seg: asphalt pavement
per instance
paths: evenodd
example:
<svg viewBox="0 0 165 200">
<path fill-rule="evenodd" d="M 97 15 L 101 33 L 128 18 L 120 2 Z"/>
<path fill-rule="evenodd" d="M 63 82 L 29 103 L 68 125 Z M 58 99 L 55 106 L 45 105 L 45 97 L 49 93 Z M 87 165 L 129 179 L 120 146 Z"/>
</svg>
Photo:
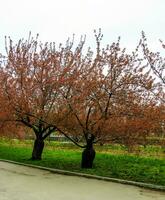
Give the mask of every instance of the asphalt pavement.
<svg viewBox="0 0 165 200">
<path fill-rule="evenodd" d="M 165 200 L 165 192 L 155 191 L 149 190 L 134 186 L 99 180 L 90 179 L 82 177 L 70 176 L 63 175 L 52 173 L 48 171 L 33 168 L 0 161 L 0 200 Z"/>
</svg>

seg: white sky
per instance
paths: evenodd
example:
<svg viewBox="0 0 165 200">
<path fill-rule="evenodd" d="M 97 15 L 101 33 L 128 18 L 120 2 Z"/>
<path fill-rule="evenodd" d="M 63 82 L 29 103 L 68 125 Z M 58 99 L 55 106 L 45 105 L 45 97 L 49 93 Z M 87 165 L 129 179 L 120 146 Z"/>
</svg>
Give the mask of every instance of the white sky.
<svg viewBox="0 0 165 200">
<path fill-rule="evenodd" d="M 161 39 L 165 41 L 165 0 L 0 0 L 0 50 L 1 52 L 4 46 L 4 35 L 10 36 L 15 41 L 21 38 L 27 38 L 30 30 L 34 36 L 39 33 L 41 41 L 54 41 L 58 43 L 65 42 L 68 37 L 75 33 L 77 40 L 83 34 L 87 34 L 87 40 L 86 42 L 87 46 L 91 45 L 93 46 L 95 41 L 94 39 L 93 30 L 96 29 L 101 28 L 104 35 L 103 43 L 107 44 L 116 41 L 117 37 L 121 36 L 121 45 L 132 50 L 137 44 L 141 35 L 141 31 L 144 30 L 152 47 L 160 51 L 158 39 Z"/>
</svg>

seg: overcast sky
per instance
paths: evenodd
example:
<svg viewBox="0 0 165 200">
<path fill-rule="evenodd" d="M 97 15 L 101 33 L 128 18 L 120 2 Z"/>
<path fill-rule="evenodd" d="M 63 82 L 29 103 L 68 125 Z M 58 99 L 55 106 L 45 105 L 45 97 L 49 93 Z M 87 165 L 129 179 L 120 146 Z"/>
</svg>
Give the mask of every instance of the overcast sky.
<svg viewBox="0 0 165 200">
<path fill-rule="evenodd" d="M 131 50 L 137 45 L 142 30 L 144 30 L 148 38 L 150 44 L 153 48 L 158 49 L 159 44 L 158 40 L 161 39 L 165 41 L 165 0 L 0 0 L 0 52 L 4 45 L 4 35 L 10 36 L 15 41 L 21 38 L 27 38 L 30 30 L 34 36 L 39 33 L 41 41 L 54 41 L 58 43 L 66 41 L 67 37 L 71 36 L 74 32 L 78 40 L 82 34 L 87 34 L 87 39 L 86 43 L 93 46 L 94 42 L 93 31 L 95 29 L 101 28 L 104 35 L 103 43 L 110 43 L 116 40 L 118 36 L 121 36 L 121 44 Z"/>
</svg>

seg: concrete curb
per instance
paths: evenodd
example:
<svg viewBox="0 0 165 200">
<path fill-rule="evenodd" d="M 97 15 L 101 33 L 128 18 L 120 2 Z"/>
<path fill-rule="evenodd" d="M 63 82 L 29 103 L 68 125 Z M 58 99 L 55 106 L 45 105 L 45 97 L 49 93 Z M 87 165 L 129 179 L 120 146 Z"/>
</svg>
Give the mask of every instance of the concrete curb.
<svg viewBox="0 0 165 200">
<path fill-rule="evenodd" d="M 24 166 L 35 168 L 43 170 L 51 171 L 50 172 L 59 174 L 73 176 L 77 176 L 87 178 L 100 180 L 114 182 L 118 183 L 123 184 L 131 185 L 141 187 L 148 189 L 156 190 L 165 192 L 165 186 L 159 185 L 150 184 L 139 182 L 131 181 L 120 179 L 105 177 L 94 175 L 93 175 L 82 173 L 73 172 L 69 171 L 56 169 L 44 167 L 36 165 L 22 163 L 14 161 L 8 160 L 0 159 L 0 161 L 11 163 Z"/>
</svg>

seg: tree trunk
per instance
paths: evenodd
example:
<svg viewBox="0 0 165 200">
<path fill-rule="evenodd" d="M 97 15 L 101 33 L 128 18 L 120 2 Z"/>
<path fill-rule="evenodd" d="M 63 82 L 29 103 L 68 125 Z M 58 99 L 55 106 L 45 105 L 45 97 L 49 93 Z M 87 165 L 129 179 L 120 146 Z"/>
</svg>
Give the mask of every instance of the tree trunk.
<svg viewBox="0 0 165 200">
<path fill-rule="evenodd" d="M 95 157 L 95 153 L 96 155 L 94 148 L 93 149 L 93 144 L 94 136 L 90 138 L 87 140 L 87 145 L 85 149 L 82 153 L 82 158 L 81 167 L 84 168 L 92 168 L 93 164 L 93 161 Z"/>
<path fill-rule="evenodd" d="M 34 143 L 32 155 L 32 160 L 41 160 L 41 156 L 43 151 L 44 145 L 44 140 L 40 139 L 36 139 Z"/>
</svg>

